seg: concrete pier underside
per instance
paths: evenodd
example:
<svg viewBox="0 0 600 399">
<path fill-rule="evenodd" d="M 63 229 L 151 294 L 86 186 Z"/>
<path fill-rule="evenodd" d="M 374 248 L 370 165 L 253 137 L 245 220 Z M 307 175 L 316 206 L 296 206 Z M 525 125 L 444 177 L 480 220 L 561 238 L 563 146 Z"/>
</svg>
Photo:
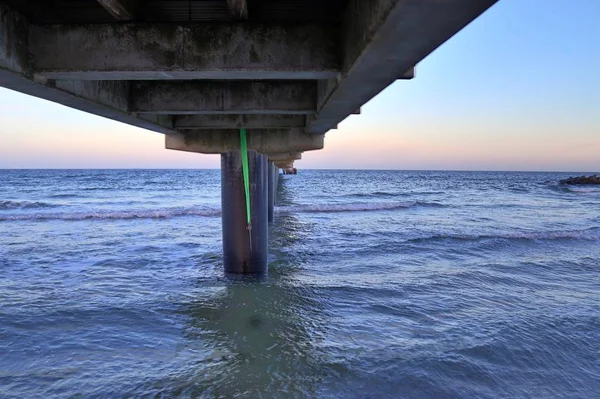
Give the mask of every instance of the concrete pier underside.
<svg viewBox="0 0 600 399">
<path fill-rule="evenodd" d="M 166 135 L 166 148 L 209 154 L 225 154 L 228 179 L 234 179 L 230 163 L 240 148 L 239 129 L 246 127 L 249 147 L 256 162 L 261 156 L 281 168 L 292 168 L 303 152 L 324 148 L 324 134 L 352 114 L 360 114 L 360 107 L 396 80 L 414 78 L 415 65 L 498 0 L 315 0 L 280 1 L 246 0 L 187 1 L 184 8 L 168 0 L 81 0 L 74 2 L 49 2 L 45 0 L 0 0 L 0 86 Z M 237 194 L 226 188 L 223 205 L 237 203 Z M 248 259 L 244 250 L 234 256 L 224 247 L 227 259 Z M 224 237 L 243 237 L 228 230 Z M 224 228 L 228 224 L 224 209 Z"/>
</svg>

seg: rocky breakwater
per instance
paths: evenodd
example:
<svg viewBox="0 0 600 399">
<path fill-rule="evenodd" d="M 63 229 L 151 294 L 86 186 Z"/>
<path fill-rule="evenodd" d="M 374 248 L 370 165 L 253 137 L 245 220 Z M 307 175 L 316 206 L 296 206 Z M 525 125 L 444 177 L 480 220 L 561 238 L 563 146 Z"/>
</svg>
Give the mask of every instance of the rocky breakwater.
<svg viewBox="0 0 600 399">
<path fill-rule="evenodd" d="M 582 176 L 567 178 L 569 179 L 560 180 L 560 184 L 581 185 L 600 185 L 600 176 L 599 178 L 596 174 L 589 176 Z"/>
</svg>

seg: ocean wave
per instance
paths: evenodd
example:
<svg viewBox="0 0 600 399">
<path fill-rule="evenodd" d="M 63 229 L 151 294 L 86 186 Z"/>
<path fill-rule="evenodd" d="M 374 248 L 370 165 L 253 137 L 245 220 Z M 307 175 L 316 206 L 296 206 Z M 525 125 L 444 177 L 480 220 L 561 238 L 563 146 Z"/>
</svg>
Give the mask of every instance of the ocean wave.
<svg viewBox="0 0 600 399">
<path fill-rule="evenodd" d="M 600 193 L 600 188 L 591 186 L 571 186 L 554 184 L 550 186 L 551 190 L 563 193 L 574 193 L 578 194 L 585 193 Z"/>
<path fill-rule="evenodd" d="M 390 210 L 407 209 L 415 207 L 446 207 L 446 205 L 433 202 L 413 201 L 415 202 L 397 202 L 383 203 L 379 202 L 367 203 L 330 204 L 307 205 L 283 207 L 276 208 L 277 212 L 286 213 L 325 213 L 348 212 L 380 211 L 385 210 Z"/>
<path fill-rule="evenodd" d="M 36 220 L 40 221 L 53 220 L 75 220 L 138 219 L 164 219 L 188 216 L 215 217 L 220 216 L 222 212 L 218 209 L 174 208 L 170 209 L 144 210 L 105 211 L 83 212 L 52 212 L 17 214 L 0 215 L 0 221 L 17 221 Z M 375 211 L 405 209 L 416 207 L 444 207 L 444 204 L 417 201 L 408 203 L 365 203 L 310 205 L 281 207 L 275 207 L 276 213 L 321 213 L 354 212 Z"/>
<path fill-rule="evenodd" d="M 571 192 L 578 193 L 600 193 L 600 189 L 596 188 L 569 188 L 570 193 Z"/>
<path fill-rule="evenodd" d="M 77 194 L 74 194 L 65 193 L 61 194 L 55 194 L 50 196 L 50 198 L 64 199 L 77 198 L 82 198 L 82 196 Z"/>
<path fill-rule="evenodd" d="M 600 240 L 600 227 L 593 227 L 588 229 L 576 230 L 554 231 L 524 232 L 518 232 L 494 235 L 460 234 L 443 234 L 426 237 L 415 238 L 407 241 L 412 242 L 419 242 L 443 240 L 473 241 L 499 239 L 512 240 L 550 241 L 553 240 L 572 240 L 595 241 Z"/>
<path fill-rule="evenodd" d="M 353 198 L 359 198 L 380 197 L 391 197 L 404 196 L 411 195 L 408 193 L 396 193 L 381 191 L 376 191 L 378 192 L 366 193 L 354 193 L 345 195 L 342 197 Z"/>
<path fill-rule="evenodd" d="M 37 208 L 47 208 L 59 206 L 59 205 L 42 202 L 32 201 L 18 201 L 2 200 L 0 203 L 0 210 L 28 209 Z"/>
<path fill-rule="evenodd" d="M 85 191 L 102 191 L 106 190 L 109 191 L 115 188 L 113 187 L 99 187 L 96 186 L 92 187 L 84 187 L 80 188 L 80 190 Z M 124 190 L 124 188 L 119 187 L 118 189 L 120 190 Z"/>
<path fill-rule="evenodd" d="M 119 219 L 123 220 L 136 219 L 166 219 L 185 216 L 194 216 L 213 217 L 221 215 L 221 209 L 202 209 L 204 210 L 184 208 L 184 209 L 143 210 L 137 211 L 107 211 L 67 213 L 68 212 L 56 213 L 42 213 L 30 214 L 8 215 L 0 215 L 0 221 L 18 221 L 35 220 L 39 221 L 56 220 L 67 220 L 71 221 L 84 220 L 110 220 Z"/>
</svg>

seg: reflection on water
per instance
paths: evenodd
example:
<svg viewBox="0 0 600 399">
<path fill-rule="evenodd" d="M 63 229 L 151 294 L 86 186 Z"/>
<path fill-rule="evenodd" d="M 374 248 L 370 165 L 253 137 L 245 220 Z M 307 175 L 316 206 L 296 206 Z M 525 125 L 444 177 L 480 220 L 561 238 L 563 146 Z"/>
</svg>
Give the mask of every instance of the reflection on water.
<svg viewBox="0 0 600 399">
<path fill-rule="evenodd" d="M 319 371 L 319 353 L 316 347 L 325 324 L 326 315 L 320 311 L 318 300 L 314 298 L 314 293 L 302 288 L 276 282 L 239 280 L 213 290 L 212 294 L 186 304 L 181 311 L 188 317 L 189 324 L 185 329 L 186 344 L 196 348 L 205 348 L 205 359 L 197 370 L 198 385 L 192 385 L 189 394 L 209 394 L 221 397 L 231 397 L 242 394 L 254 397 L 275 391 L 291 395 L 314 396 L 321 378 Z"/>
</svg>

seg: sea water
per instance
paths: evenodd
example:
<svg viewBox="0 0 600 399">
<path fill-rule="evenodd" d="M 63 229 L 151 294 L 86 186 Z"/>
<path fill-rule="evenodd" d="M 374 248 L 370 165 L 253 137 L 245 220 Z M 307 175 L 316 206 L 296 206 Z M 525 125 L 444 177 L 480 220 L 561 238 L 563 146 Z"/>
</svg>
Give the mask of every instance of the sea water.
<svg viewBox="0 0 600 399">
<path fill-rule="evenodd" d="M 99 397 L 182 397 L 381 398 L 456 397 L 591 398 L 600 396 L 600 188 L 561 186 L 557 180 L 574 175 L 561 173 L 435 172 L 300 170 L 297 176 L 280 176 L 274 224 L 269 227 L 269 276 L 263 280 L 225 278 L 221 250 L 220 173 L 216 170 L 0 170 L 0 398 Z"/>
</svg>

